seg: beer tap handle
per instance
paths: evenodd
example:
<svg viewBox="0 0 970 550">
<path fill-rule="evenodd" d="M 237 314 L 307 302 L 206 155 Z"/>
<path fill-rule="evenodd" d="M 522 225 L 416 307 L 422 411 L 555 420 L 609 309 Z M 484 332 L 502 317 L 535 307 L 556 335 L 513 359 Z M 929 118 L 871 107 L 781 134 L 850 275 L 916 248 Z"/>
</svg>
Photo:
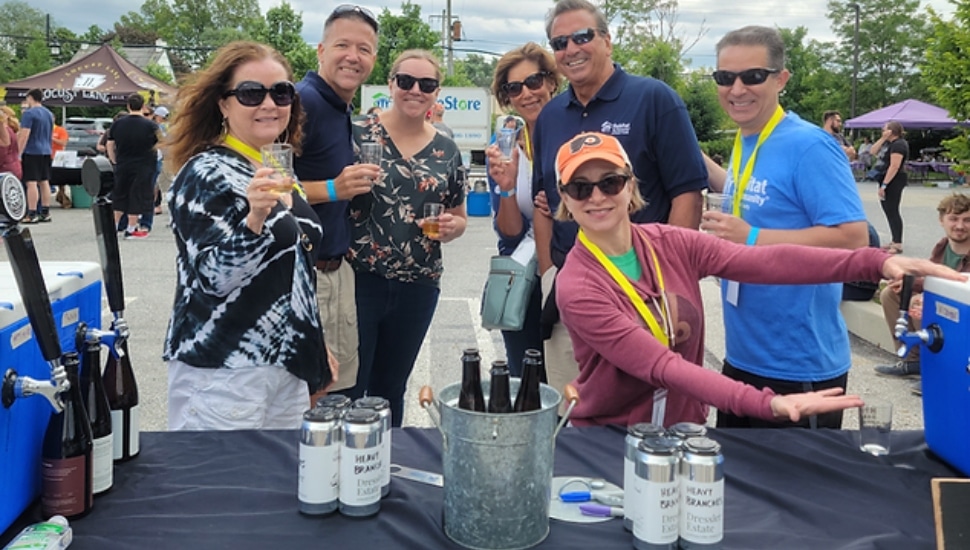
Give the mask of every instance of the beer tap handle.
<svg viewBox="0 0 970 550">
<path fill-rule="evenodd" d="M 909 327 L 909 315 L 908 311 L 911 302 L 915 277 L 912 275 L 904 275 L 902 287 L 900 294 L 900 309 L 894 329 L 894 337 L 902 342 L 902 346 L 897 352 L 904 353 L 908 351 L 908 345 L 902 341 L 902 337 L 907 331 Z"/>
<path fill-rule="evenodd" d="M 902 287 L 900 295 L 900 311 L 903 312 L 909 312 L 908 311 L 912 297 L 915 278 L 913 275 L 904 275 Z"/>
<path fill-rule="evenodd" d="M 121 262 L 115 221 L 111 202 L 103 197 L 99 197 L 93 205 L 93 211 L 96 235 L 99 247 L 105 292 L 108 300 L 109 309 L 116 314 L 124 311 L 125 307 Z"/>
<path fill-rule="evenodd" d="M 11 264 L 29 320 L 44 359 L 50 362 L 57 362 L 61 353 L 61 348 L 49 297 L 34 245 L 29 230 L 14 226 L 4 232 L 3 238 Z"/>
</svg>

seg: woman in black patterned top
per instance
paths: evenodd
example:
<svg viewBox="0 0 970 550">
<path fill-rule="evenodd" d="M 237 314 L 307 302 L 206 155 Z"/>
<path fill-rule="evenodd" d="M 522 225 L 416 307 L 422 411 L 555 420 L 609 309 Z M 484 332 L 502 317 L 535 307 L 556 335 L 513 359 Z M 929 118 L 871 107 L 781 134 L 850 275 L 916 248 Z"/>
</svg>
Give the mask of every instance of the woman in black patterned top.
<svg viewBox="0 0 970 550">
<path fill-rule="evenodd" d="M 383 146 L 381 179 L 375 183 L 370 193 L 355 197 L 350 204 L 352 239 L 349 256 L 356 273 L 360 365 L 356 385 L 345 393 L 355 398 L 365 394 L 387 398 L 391 402 L 392 425 L 401 426 L 406 384 L 436 308 L 442 271 L 441 244 L 461 237 L 466 227 L 460 151 L 453 141 L 425 121 L 425 115 L 437 99 L 441 74 L 437 59 L 430 52 L 409 49 L 398 56 L 391 68 L 389 83 L 392 105 L 380 115 L 356 122 L 354 129 L 355 150 L 364 142 L 378 142 Z M 427 237 L 422 232 L 425 203 L 442 203 L 445 211 L 439 218 L 438 237 Z"/>
<path fill-rule="evenodd" d="M 169 361 L 169 430 L 296 428 L 309 404 L 309 393 L 330 384 L 331 378 L 315 295 L 312 243 L 319 242 L 324 231 L 297 184 L 288 191 L 279 190 L 271 168 L 261 166 L 260 147 L 283 140 L 298 148 L 300 142 L 301 112 L 288 62 L 272 48 L 253 42 L 233 42 L 220 50 L 211 65 L 180 90 L 178 113 L 170 129 L 166 161 L 177 174 L 170 191 L 169 206 L 177 247 L 177 289 L 163 357 Z"/>
</svg>

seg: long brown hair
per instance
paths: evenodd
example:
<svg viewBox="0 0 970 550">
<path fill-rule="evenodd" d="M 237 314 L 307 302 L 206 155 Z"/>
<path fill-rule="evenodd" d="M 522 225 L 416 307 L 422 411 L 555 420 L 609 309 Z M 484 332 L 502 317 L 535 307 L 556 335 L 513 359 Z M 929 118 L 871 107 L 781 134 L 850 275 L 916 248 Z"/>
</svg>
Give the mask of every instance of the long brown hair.
<svg viewBox="0 0 970 550">
<path fill-rule="evenodd" d="M 508 77 L 510 70 L 523 61 L 533 61 L 541 71 L 547 73 L 546 80 L 553 85 L 553 94 L 558 90 L 562 80 L 554 58 L 549 52 L 534 42 L 529 42 L 521 46 L 509 51 L 498 60 L 495 67 L 491 90 L 497 101 L 503 108 L 507 108 L 511 105 L 511 101 L 502 86 L 508 82 Z"/>
<path fill-rule="evenodd" d="M 238 67 L 249 62 L 272 58 L 286 70 L 288 80 L 293 80 L 293 72 L 287 60 L 274 48 L 260 43 L 248 41 L 235 41 L 219 49 L 209 66 L 195 74 L 192 80 L 180 88 L 176 101 L 177 105 L 166 140 L 167 150 L 165 158 L 169 170 L 174 174 L 193 156 L 222 140 L 224 133 L 223 117 L 219 108 L 219 102 L 228 88 Z M 289 123 L 279 139 L 293 145 L 295 152 L 299 153 L 302 140 L 302 124 L 304 116 L 298 93 L 292 105 Z"/>
</svg>

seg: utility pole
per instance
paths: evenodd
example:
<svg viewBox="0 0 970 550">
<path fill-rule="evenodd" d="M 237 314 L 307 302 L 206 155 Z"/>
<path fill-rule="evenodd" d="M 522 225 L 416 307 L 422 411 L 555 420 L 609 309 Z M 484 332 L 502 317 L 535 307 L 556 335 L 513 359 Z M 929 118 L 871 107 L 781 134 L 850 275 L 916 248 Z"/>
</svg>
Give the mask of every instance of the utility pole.
<svg viewBox="0 0 970 550">
<path fill-rule="evenodd" d="M 447 12 L 445 20 L 446 24 L 445 24 L 447 44 L 447 60 L 446 64 L 447 70 L 447 76 L 453 76 L 453 45 L 451 28 L 452 26 L 452 4 L 451 0 L 447 0 L 446 7 L 447 5 Z"/>
<path fill-rule="evenodd" d="M 860 15 L 860 6 L 857 2 L 851 5 L 855 13 L 854 38 L 853 69 L 851 99 L 850 118 L 854 118 L 856 114 L 857 84 L 859 67 L 859 37 Z"/>
</svg>

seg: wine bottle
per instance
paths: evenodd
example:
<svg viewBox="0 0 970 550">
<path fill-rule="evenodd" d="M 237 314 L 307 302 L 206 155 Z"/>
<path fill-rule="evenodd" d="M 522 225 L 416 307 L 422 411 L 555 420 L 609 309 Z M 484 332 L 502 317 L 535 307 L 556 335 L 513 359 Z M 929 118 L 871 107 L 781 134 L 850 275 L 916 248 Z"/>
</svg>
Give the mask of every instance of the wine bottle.
<svg viewBox="0 0 970 550">
<path fill-rule="evenodd" d="M 490 373 L 490 395 L 487 409 L 489 413 L 508 413 L 512 412 L 512 405 L 510 397 L 510 391 L 509 380 L 510 374 L 508 366 L 505 361 L 493 361 Z"/>
<path fill-rule="evenodd" d="M 86 327 L 83 323 L 79 327 L 77 342 L 77 349 L 82 351 L 81 359 L 80 390 L 91 426 L 93 441 L 93 494 L 99 495 L 109 490 L 113 484 L 113 455 L 112 418 L 107 396 L 102 379 L 100 357 L 101 341 L 96 338 L 89 341 L 85 341 Z"/>
<path fill-rule="evenodd" d="M 78 375 L 78 357 L 76 352 L 70 352 L 61 357 L 70 388 L 58 395 L 63 405 L 63 411 L 51 415 L 44 438 L 42 450 L 42 485 L 41 506 L 44 516 L 61 515 L 69 519 L 86 516 L 93 506 L 92 468 L 92 432 L 82 400 Z"/>
<path fill-rule="evenodd" d="M 485 405 L 481 382 L 480 370 L 481 360 L 478 350 L 474 348 L 465 349 L 461 359 L 462 367 L 462 383 L 458 403 L 458 408 L 479 412 L 485 412 Z"/>
<path fill-rule="evenodd" d="M 140 450 L 139 440 L 140 432 L 139 401 L 138 392 L 128 350 L 127 340 L 123 340 L 119 345 L 118 353 L 110 353 L 103 374 L 103 379 L 111 412 L 113 439 L 113 458 L 115 462 L 124 462 L 137 456 Z"/>
<path fill-rule="evenodd" d="M 540 376 L 542 361 L 541 355 L 539 351 L 534 349 L 527 349 L 522 362 L 522 374 L 520 386 L 515 401 L 513 409 L 514 412 L 523 412 L 537 410 L 541 409 L 540 384 Z"/>
</svg>

